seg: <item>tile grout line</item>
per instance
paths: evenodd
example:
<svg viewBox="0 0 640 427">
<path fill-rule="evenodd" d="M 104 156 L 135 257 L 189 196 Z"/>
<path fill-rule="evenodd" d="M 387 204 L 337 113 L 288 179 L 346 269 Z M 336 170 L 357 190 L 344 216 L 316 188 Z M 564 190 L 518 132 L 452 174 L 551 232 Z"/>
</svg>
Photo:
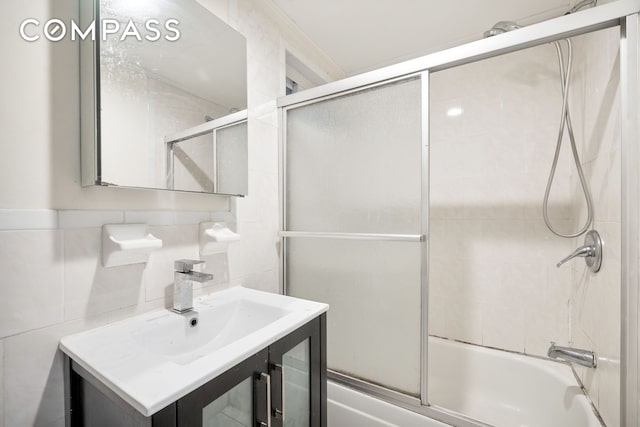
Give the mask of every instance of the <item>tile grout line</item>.
<svg viewBox="0 0 640 427">
<path fill-rule="evenodd" d="M 158 226 L 192 225 L 211 221 L 215 215 L 224 214 L 235 216 L 232 211 L 181 211 L 159 210 L 69 210 L 61 209 L 57 210 L 49 209 L 0 209 L 0 231 L 63 230 L 67 229 L 100 227 L 105 224 L 112 223 L 128 224 L 132 213 L 137 212 L 141 213 L 140 223 Z M 153 216 L 166 214 L 171 219 L 165 220 L 161 219 L 158 223 L 154 225 Z M 77 226 L 72 223 L 74 215 L 78 215 L 84 223 Z M 34 214 L 35 218 L 25 218 L 25 215 Z M 118 220 L 113 221 L 116 217 Z"/>
</svg>

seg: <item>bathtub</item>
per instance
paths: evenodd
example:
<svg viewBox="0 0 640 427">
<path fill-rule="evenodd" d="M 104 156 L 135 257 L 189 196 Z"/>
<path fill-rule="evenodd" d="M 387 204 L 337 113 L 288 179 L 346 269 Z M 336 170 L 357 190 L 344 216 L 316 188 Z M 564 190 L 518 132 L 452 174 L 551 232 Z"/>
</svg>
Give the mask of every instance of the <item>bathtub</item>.
<svg viewBox="0 0 640 427">
<path fill-rule="evenodd" d="M 577 382 L 570 367 L 564 364 L 517 354 L 430 337 L 429 344 L 429 400 L 432 405 L 446 408 L 487 424 L 500 427 L 603 427 L 592 406 Z M 328 427 L 442 427 L 447 425 L 416 413 L 375 398 L 333 382 L 328 383 Z"/>
</svg>

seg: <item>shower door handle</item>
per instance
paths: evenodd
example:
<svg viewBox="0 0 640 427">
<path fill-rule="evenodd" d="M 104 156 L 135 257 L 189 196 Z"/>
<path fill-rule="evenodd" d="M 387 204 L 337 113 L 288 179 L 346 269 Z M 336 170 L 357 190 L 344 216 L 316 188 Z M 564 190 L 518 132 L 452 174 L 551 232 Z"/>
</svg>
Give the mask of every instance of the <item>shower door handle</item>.
<svg viewBox="0 0 640 427">
<path fill-rule="evenodd" d="M 356 233 L 334 232 L 314 232 L 292 231 L 280 231 L 278 236 L 288 238 L 323 238 L 336 239 L 359 240 L 390 241 L 421 242 L 426 241 L 426 235 L 422 234 L 393 234 L 371 233 Z"/>
</svg>

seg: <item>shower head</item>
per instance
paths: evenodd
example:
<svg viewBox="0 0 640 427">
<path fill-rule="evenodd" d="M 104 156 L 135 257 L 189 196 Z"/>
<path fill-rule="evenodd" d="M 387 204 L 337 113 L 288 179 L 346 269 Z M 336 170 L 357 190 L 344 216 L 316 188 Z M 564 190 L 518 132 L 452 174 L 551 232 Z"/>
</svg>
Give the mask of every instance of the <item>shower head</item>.
<svg viewBox="0 0 640 427">
<path fill-rule="evenodd" d="M 577 12 L 578 11 L 585 7 L 590 6 L 588 5 L 593 5 L 593 7 L 597 6 L 597 0 L 582 0 L 573 6 L 569 11 L 565 13 L 565 15 Z"/>
<path fill-rule="evenodd" d="M 511 21 L 499 21 L 490 29 L 484 32 L 483 34 L 485 38 L 493 36 L 514 30 L 522 27 L 515 22 Z M 598 0 L 581 0 L 576 3 L 570 10 L 565 13 L 565 15 L 571 14 L 576 12 L 588 6 L 597 6 Z"/>
<path fill-rule="evenodd" d="M 509 21 L 499 21 L 489 30 L 484 32 L 484 37 L 490 37 L 520 28 L 522 27 L 515 22 Z"/>
</svg>

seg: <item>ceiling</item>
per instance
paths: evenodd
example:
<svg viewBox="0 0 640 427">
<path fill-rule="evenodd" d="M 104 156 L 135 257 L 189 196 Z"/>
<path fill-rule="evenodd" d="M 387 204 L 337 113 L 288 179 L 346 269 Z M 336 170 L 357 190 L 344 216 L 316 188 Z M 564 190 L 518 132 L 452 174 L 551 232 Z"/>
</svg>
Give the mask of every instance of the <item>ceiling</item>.
<svg viewBox="0 0 640 427">
<path fill-rule="evenodd" d="M 121 67 L 123 58 L 144 68 L 149 74 L 178 88 L 229 109 L 244 109 L 247 105 L 246 77 L 247 73 L 246 68 L 246 41 L 244 37 L 196 1 L 156 0 L 101 0 L 100 9 L 101 16 L 120 20 L 122 28 L 131 18 L 138 24 L 138 28 L 145 28 L 145 22 L 152 17 L 164 23 L 169 19 L 178 19 L 180 33 L 179 42 L 172 42 L 164 39 L 164 27 L 159 25 L 163 37 L 151 43 L 141 43 L 134 37 L 129 37 L 122 41 L 117 37 L 109 37 L 101 46 L 101 56 L 102 64 L 112 64 L 116 67 Z"/>
<path fill-rule="evenodd" d="M 484 31 L 500 20 L 514 20 L 524 25 L 561 15 L 568 10 L 576 1 L 562 0 L 449 0 L 444 1 L 422 0 L 270 0 L 288 17 L 328 56 L 349 76 L 406 60 L 481 38 Z"/>
</svg>

